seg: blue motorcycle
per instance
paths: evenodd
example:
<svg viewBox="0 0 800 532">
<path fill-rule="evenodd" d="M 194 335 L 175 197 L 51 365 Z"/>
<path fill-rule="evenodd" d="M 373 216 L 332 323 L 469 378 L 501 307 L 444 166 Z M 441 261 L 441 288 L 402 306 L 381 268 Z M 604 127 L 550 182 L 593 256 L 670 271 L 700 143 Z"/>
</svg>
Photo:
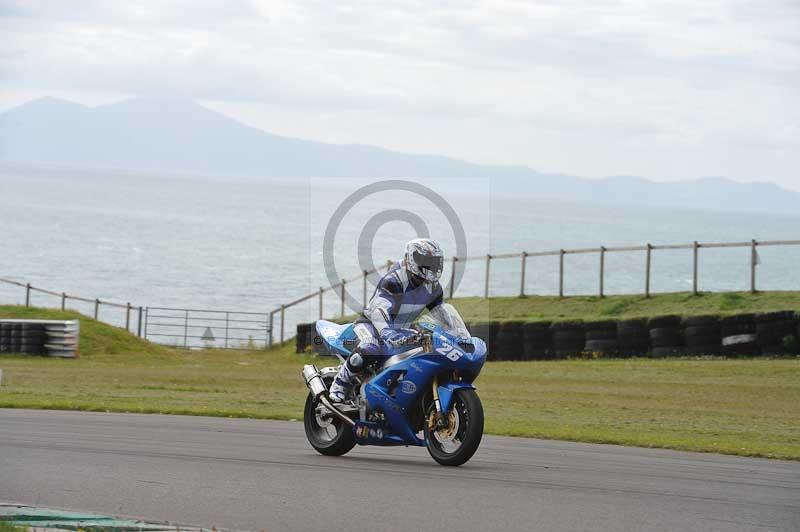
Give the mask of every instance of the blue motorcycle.
<svg viewBox="0 0 800 532">
<path fill-rule="evenodd" d="M 462 320 L 452 306 L 444 305 L 450 322 L 444 326 L 426 315 L 419 321 L 417 328 L 404 330 L 404 341 L 386 348 L 388 359 L 367 369 L 354 384 L 352 401 L 334 404 L 329 400 L 328 391 L 339 368 L 335 366 L 318 369 L 315 365 L 305 365 L 302 374 L 309 390 L 304 412 L 304 425 L 307 438 L 312 447 L 323 455 L 340 456 L 350 451 L 355 445 L 406 446 L 425 446 L 435 461 L 442 465 L 457 466 L 467 462 L 476 451 L 482 438 L 484 422 L 483 407 L 473 384 L 486 360 L 486 344 L 480 338 L 470 337 Z M 358 342 L 352 325 L 340 325 L 320 319 L 316 324 L 318 336 L 326 351 L 344 363 Z"/>
</svg>

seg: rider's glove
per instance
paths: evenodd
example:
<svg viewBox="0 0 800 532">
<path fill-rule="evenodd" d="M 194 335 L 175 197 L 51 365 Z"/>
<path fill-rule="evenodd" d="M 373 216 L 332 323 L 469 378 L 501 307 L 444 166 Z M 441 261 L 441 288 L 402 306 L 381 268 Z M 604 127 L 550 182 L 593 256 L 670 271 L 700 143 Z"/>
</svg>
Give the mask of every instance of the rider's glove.
<svg viewBox="0 0 800 532">
<path fill-rule="evenodd" d="M 402 330 L 387 329 L 386 328 L 381 333 L 381 341 L 390 347 L 397 348 L 410 343 L 413 341 L 413 335 L 410 335 Z"/>
<path fill-rule="evenodd" d="M 366 337 L 361 339 L 357 348 L 358 352 L 363 355 L 370 356 L 381 355 L 381 348 L 378 340 L 373 337 Z"/>
</svg>

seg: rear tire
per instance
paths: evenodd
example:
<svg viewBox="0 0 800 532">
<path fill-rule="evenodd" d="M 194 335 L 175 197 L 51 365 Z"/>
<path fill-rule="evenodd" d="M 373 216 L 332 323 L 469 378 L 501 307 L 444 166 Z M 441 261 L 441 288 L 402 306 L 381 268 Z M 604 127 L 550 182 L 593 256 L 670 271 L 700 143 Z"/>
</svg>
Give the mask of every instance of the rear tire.
<svg viewBox="0 0 800 532">
<path fill-rule="evenodd" d="M 452 443 L 453 447 L 447 450 L 447 445 L 437 438 L 437 431 L 430 431 L 427 419 L 424 424 L 424 431 L 426 446 L 433 459 L 440 464 L 446 466 L 459 466 L 468 461 L 478 449 L 482 438 L 484 425 L 484 414 L 482 404 L 476 392 L 471 389 L 458 389 L 454 395 L 451 410 L 456 415 L 458 426 L 453 440 L 458 440 L 458 444 Z M 432 403 L 428 410 L 428 418 L 433 411 L 435 407 Z"/>
<path fill-rule="evenodd" d="M 306 400 L 304 411 L 304 427 L 307 438 L 312 447 L 322 455 L 331 456 L 341 456 L 350 451 L 356 444 L 355 436 L 353 432 L 352 427 L 331 414 L 321 418 L 317 414 L 317 407 L 321 404 L 309 393 Z M 330 387 L 330 379 L 326 379 L 325 385 Z"/>
</svg>

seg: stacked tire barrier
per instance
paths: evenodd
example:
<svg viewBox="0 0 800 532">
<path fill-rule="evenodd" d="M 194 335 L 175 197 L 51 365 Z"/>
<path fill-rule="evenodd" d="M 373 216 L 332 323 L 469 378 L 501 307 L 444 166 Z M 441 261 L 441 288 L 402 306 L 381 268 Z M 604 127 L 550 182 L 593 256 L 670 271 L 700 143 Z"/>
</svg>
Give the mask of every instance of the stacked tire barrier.
<svg viewBox="0 0 800 532">
<path fill-rule="evenodd" d="M 646 319 L 630 319 L 617 322 L 617 334 L 620 356 L 627 357 L 640 355 L 649 351 L 650 347 L 650 341 L 648 325 Z"/>
<path fill-rule="evenodd" d="M 499 325 L 495 343 L 495 350 L 499 353 L 507 353 L 505 360 L 524 360 L 524 351 L 523 322 L 504 322 Z"/>
<path fill-rule="evenodd" d="M 575 320 L 552 322 L 522 322 L 518 321 L 496 322 L 485 321 L 466 324 L 472 335 L 484 339 L 488 348 L 488 360 L 505 360 L 518 361 L 560 359 L 575 357 L 646 357 L 705 356 L 776 356 L 800 354 L 800 318 L 792 310 L 759 314 L 744 314 L 724 317 L 706 316 L 681 317 L 673 315 L 638 319 L 585 321 Z M 298 353 L 307 350 L 309 346 L 320 348 L 314 341 L 316 334 L 313 324 L 299 324 L 296 342 Z"/>
<path fill-rule="evenodd" d="M 67 358 L 74 358 L 78 356 L 79 350 L 79 322 L 75 320 L 62 321 L 58 320 L 25 320 L 3 319 L 0 323 L 0 353 L 15 353 Z"/>
<path fill-rule="evenodd" d="M 298 353 L 304 352 L 309 345 L 309 331 L 313 331 L 315 324 L 313 323 L 299 323 L 297 326 L 297 333 L 295 337 L 296 351 Z"/>
<path fill-rule="evenodd" d="M 30 323 L 5 321 L 0 323 L 0 352 L 21 353 L 41 355 L 45 354 L 45 344 L 46 334 L 43 325 Z"/>
<path fill-rule="evenodd" d="M 499 352 L 496 341 L 500 323 L 496 322 L 477 322 L 473 324 L 466 324 L 468 329 L 473 336 L 480 337 L 486 342 L 488 351 L 487 360 L 501 360 L 498 356 Z M 503 356 L 509 357 L 513 357 L 513 353 L 508 353 Z M 502 360 L 507 360 L 510 358 L 503 358 Z"/>
<path fill-rule="evenodd" d="M 559 359 L 567 358 L 583 352 L 586 339 L 584 325 L 582 321 L 565 321 L 552 323 L 550 328 L 552 341 L 552 358 Z M 502 357 L 502 354 L 497 355 Z"/>
<path fill-rule="evenodd" d="M 310 323 L 306 324 L 297 324 L 297 334 L 295 338 L 296 344 L 296 352 L 300 353 L 307 350 L 318 352 L 322 351 L 322 343 L 316 331 L 316 323 Z"/>
<path fill-rule="evenodd" d="M 618 336 L 618 329 L 617 322 L 613 320 L 604 320 L 600 321 L 595 321 L 585 322 L 585 335 L 586 339 L 585 346 L 585 352 L 595 355 L 602 356 L 615 356 L 619 354 L 620 346 Z"/>
<path fill-rule="evenodd" d="M 688 355 L 694 356 L 699 355 L 719 355 L 723 354 L 721 342 L 721 333 L 720 318 L 715 316 L 698 316 L 685 318 L 684 325 L 685 353 Z"/>
<path fill-rule="evenodd" d="M 756 355 L 760 354 L 760 349 L 757 342 L 756 327 L 756 314 L 741 314 L 723 318 L 721 321 L 721 330 L 723 354 L 729 356 L 752 355 Z"/>
<path fill-rule="evenodd" d="M 530 322 L 522 324 L 523 338 L 523 360 L 544 360 L 550 358 L 551 354 L 551 338 L 550 329 L 552 325 L 551 322 Z"/>
<path fill-rule="evenodd" d="M 681 329 L 682 324 L 682 320 L 680 316 L 664 316 L 648 319 L 648 326 L 650 341 L 650 355 L 655 358 L 681 355 L 684 351 L 684 342 Z"/>
<path fill-rule="evenodd" d="M 793 347 L 791 338 L 794 336 L 796 342 L 800 341 L 800 324 L 792 312 L 781 311 L 761 314 L 756 316 L 756 342 L 764 355 L 778 355 L 782 354 Z"/>
<path fill-rule="evenodd" d="M 297 333 L 295 337 L 296 351 L 298 353 L 309 351 L 315 352 L 319 354 L 328 354 L 321 337 L 316 330 L 316 323 L 298 324 L 297 327 Z"/>
</svg>

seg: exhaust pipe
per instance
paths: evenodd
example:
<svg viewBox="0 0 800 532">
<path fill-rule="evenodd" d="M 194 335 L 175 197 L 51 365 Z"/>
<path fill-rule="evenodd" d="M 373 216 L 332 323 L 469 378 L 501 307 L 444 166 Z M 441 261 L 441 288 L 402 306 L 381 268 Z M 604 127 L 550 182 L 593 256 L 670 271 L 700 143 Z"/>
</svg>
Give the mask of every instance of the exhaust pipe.
<svg viewBox="0 0 800 532">
<path fill-rule="evenodd" d="M 320 402 L 337 417 L 351 426 L 355 426 L 355 422 L 349 417 L 334 406 L 330 401 L 327 394 L 328 390 L 315 365 L 305 365 L 302 372 L 306 384 L 314 399 L 319 399 Z"/>
<path fill-rule="evenodd" d="M 328 391 L 315 365 L 304 365 L 302 373 L 307 386 L 311 392 L 314 399 L 315 399 L 322 394 Z"/>
</svg>

